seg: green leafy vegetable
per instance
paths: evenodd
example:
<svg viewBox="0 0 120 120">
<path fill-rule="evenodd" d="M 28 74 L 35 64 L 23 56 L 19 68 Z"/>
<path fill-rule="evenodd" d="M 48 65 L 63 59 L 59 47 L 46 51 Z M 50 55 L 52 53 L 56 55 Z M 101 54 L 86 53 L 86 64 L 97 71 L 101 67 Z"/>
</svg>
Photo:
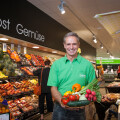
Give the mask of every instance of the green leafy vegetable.
<svg viewBox="0 0 120 120">
<path fill-rule="evenodd" d="M 95 78 L 93 81 L 83 88 L 80 92 L 80 94 L 86 94 L 86 90 L 89 89 L 92 91 L 94 91 L 96 93 L 97 101 L 98 102 L 100 103 L 101 101 L 101 97 L 102 99 L 101 93 L 99 91 L 99 86 L 96 84 L 98 84 L 98 80 Z"/>
</svg>

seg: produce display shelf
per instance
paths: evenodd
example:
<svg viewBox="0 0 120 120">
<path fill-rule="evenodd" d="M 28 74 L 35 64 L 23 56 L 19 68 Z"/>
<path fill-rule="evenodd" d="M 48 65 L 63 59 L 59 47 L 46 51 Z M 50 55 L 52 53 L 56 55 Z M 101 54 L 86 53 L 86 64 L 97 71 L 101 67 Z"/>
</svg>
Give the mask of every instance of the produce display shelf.
<svg viewBox="0 0 120 120">
<path fill-rule="evenodd" d="M 108 91 L 110 93 L 120 93 L 120 87 L 105 87 Z"/>
<path fill-rule="evenodd" d="M 0 81 L 3 81 L 8 79 L 8 77 L 6 78 L 0 78 Z"/>
<path fill-rule="evenodd" d="M 109 83 L 114 82 L 114 79 L 107 79 L 109 80 L 105 80 L 104 79 L 105 83 Z"/>
<path fill-rule="evenodd" d="M 24 120 L 33 116 L 37 114 L 38 112 L 39 114 L 39 109 L 37 108 L 32 110 L 31 110 L 27 112 L 23 112 L 22 117 L 21 115 L 21 120 Z"/>
<path fill-rule="evenodd" d="M 3 96 L 3 98 L 8 100 L 9 99 L 13 100 L 14 99 L 22 97 L 26 95 L 29 95 L 33 94 L 33 91 L 28 91 L 30 92 L 24 92 L 16 94 L 11 95 Z"/>
</svg>

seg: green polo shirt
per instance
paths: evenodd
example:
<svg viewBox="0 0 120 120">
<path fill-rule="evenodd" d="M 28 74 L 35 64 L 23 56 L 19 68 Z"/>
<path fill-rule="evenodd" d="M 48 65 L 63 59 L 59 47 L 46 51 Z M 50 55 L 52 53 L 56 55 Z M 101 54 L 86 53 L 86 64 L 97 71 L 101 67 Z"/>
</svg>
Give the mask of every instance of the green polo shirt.
<svg viewBox="0 0 120 120">
<path fill-rule="evenodd" d="M 55 86 L 57 87 L 59 92 L 63 95 L 66 91 L 72 90 L 72 86 L 76 83 L 80 84 L 82 86 L 80 87 L 85 86 L 92 81 L 95 77 L 95 71 L 93 65 L 87 60 L 78 54 L 77 58 L 76 58 L 71 62 L 72 61 L 68 60 L 66 56 L 59 59 L 54 62 L 51 67 L 50 71 L 47 85 L 50 86 Z"/>
</svg>

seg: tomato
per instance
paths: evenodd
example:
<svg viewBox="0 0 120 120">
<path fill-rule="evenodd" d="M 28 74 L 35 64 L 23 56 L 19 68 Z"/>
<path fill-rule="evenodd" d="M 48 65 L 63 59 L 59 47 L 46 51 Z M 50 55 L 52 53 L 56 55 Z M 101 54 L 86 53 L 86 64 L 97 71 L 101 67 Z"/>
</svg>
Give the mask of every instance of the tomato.
<svg viewBox="0 0 120 120">
<path fill-rule="evenodd" d="M 71 95 L 69 94 L 61 96 L 64 98 L 67 98 Z"/>
<path fill-rule="evenodd" d="M 62 102 L 65 106 L 69 101 L 69 99 L 65 98 L 64 99 L 63 97 Z"/>
<path fill-rule="evenodd" d="M 79 99 L 79 95 L 77 94 L 75 94 L 75 100 L 78 101 Z"/>
<path fill-rule="evenodd" d="M 70 101 L 75 101 L 75 95 L 70 95 L 69 98 Z"/>
<path fill-rule="evenodd" d="M 68 96 L 67 95 L 63 95 L 62 98 L 67 98 Z"/>
</svg>

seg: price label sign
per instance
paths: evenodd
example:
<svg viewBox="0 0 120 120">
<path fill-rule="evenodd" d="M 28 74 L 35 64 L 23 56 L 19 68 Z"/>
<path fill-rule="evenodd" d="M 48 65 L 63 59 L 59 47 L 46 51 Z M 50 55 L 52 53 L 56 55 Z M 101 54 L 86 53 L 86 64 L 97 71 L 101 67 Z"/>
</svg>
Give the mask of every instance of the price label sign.
<svg viewBox="0 0 120 120">
<path fill-rule="evenodd" d="M 3 52 L 7 52 L 7 44 L 5 43 L 3 43 Z"/>
<path fill-rule="evenodd" d="M 14 51 L 14 44 L 11 44 L 11 50 Z"/>
<path fill-rule="evenodd" d="M 4 113 L 6 114 L 0 114 L 0 120 L 9 120 L 10 116 L 9 117 L 9 113 Z"/>
<path fill-rule="evenodd" d="M 24 47 L 24 54 L 27 54 L 27 47 Z"/>
<path fill-rule="evenodd" d="M 18 45 L 17 52 L 20 53 L 21 51 L 21 47 L 22 46 Z"/>
</svg>

